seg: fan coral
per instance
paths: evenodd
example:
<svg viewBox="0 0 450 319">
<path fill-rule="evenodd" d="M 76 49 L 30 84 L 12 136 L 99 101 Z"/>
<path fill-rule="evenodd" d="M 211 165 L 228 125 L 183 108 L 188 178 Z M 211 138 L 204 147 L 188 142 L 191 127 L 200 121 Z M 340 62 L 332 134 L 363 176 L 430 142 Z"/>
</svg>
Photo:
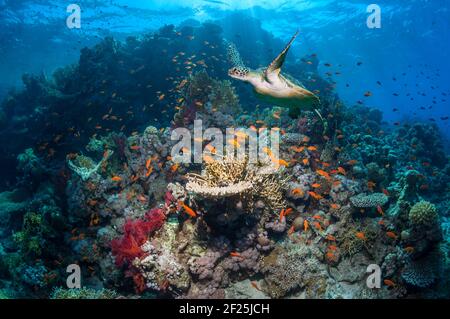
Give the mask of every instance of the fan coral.
<svg viewBox="0 0 450 319">
<path fill-rule="evenodd" d="M 284 179 L 280 178 L 279 171 L 274 169 L 270 166 L 249 165 L 247 158 L 240 159 L 229 157 L 225 157 L 221 160 L 212 161 L 205 164 L 205 168 L 201 175 L 195 174 L 187 174 L 188 182 L 185 189 L 204 198 L 220 198 L 236 196 L 250 207 L 256 200 L 260 199 L 273 210 L 278 210 L 286 207 L 282 191 L 286 183 Z"/>
<path fill-rule="evenodd" d="M 431 204 L 430 202 L 424 201 L 420 201 L 414 205 L 411 209 L 409 213 L 409 219 L 411 223 L 415 226 L 431 226 L 435 224 L 438 220 L 438 216 L 435 205 Z"/>
<path fill-rule="evenodd" d="M 381 193 L 374 193 L 369 195 L 363 194 L 359 194 L 350 198 L 351 203 L 356 207 L 359 208 L 370 208 L 380 206 L 382 206 L 386 204 L 388 200 L 388 198 L 385 194 Z"/>
<path fill-rule="evenodd" d="M 144 252 L 141 248 L 148 238 L 151 235 L 162 226 L 166 218 L 162 209 L 154 208 L 147 213 L 144 219 L 132 220 L 128 220 L 124 225 L 124 235 L 118 239 L 114 239 L 111 243 L 112 253 L 115 257 L 117 267 L 127 263 L 131 263 L 135 258 L 139 258 L 143 256 Z"/>
</svg>

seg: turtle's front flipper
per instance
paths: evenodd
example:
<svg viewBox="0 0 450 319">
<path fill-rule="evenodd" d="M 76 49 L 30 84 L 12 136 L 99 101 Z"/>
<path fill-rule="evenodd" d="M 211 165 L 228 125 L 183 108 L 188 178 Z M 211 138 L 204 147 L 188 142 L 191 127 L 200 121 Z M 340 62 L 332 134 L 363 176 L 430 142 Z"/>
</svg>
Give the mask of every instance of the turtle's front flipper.
<svg viewBox="0 0 450 319">
<path fill-rule="evenodd" d="M 281 68 L 285 60 L 288 51 L 298 34 L 298 30 L 291 39 L 283 50 L 273 61 L 268 67 L 265 72 L 266 79 L 267 79 L 270 83 L 273 76 L 278 77 L 279 74 L 281 70 Z"/>
</svg>

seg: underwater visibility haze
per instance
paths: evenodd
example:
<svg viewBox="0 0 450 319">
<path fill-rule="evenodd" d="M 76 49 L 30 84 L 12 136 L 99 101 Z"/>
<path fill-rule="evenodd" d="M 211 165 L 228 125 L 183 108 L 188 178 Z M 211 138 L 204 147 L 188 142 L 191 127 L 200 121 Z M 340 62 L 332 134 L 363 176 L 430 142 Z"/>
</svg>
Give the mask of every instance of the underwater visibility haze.
<svg viewBox="0 0 450 319">
<path fill-rule="evenodd" d="M 445 0 L 380 0 L 373 3 L 360 0 L 280 0 L 104 1 L 0 0 L 0 273 L 0 299 L 32 298 L 75 299 L 155 298 L 178 299 L 258 299 L 281 298 L 316 299 L 382 299 L 415 298 L 446 299 L 450 298 L 450 201 L 450 3 Z"/>
</svg>

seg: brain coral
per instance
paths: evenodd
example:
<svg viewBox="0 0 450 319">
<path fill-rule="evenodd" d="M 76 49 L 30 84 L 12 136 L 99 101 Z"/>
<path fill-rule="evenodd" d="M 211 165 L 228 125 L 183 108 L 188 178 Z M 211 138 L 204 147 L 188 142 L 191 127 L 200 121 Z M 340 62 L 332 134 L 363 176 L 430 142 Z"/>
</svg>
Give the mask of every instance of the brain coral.
<svg viewBox="0 0 450 319">
<path fill-rule="evenodd" d="M 435 224 L 438 220 L 438 216 L 436 208 L 432 203 L 425 201 L 420 201 L 414 205 L 411 209 L 409 213 L 409 219 L 412 224 L 416 226 L 430 226 Z"/>
<path fill-rule="evenodd" d="M 385 194 L 381 193 L 374 193 L 369 195 L 363 194 L 359 194 L 350 198 L 351 203 L 356 207 L 359 208 L 369 208 L 373 207 L 382 206 L 386 204 L 388 200 L 388 198 Z"/>
</svg>

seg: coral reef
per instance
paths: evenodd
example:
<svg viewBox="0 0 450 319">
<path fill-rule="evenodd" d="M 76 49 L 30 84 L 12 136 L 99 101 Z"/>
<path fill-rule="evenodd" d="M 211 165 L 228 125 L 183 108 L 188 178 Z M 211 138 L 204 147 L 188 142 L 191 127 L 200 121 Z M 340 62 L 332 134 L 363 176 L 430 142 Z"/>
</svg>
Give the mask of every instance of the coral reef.
<svg viewBox="0 0 450 319">
<path fill-rule="evenodd" d="M 24 75 L 24 90 L 11 93 L 1 106 L 0 115 L 2 149 L 0 159 L 16 170 L 17 175 L 7 177 L 0 195 L 0 297 L 99 299 L 120 298 L 375 298 L 448 297 L 450 284 L 444 273 L 449 270 L 450 162 L 444 151 L 439 131 L 434 124 L 408 123 L 392 127 L 383 122 L 381 111 L 361 105 L 347 107 L 334 91 L 335 83 L 318 75 L 319 56 L 311 55 L 298 59 L 291 75 L 305 82 L 321 98 L 320 117 L 314 112 L 300 112 L 294 121 L 287 109 L 256 102 L 246 89 L 227 80 L 227 67 L 222 29 L 213 23 L 195 26 L 167 26 L 154 33 L 122 42 L 107 37 L 94 47 L 84 49 L 77 64 L 56 71 L 51 79 L 43 75 Z M 224 134 L 228 127 L 243 127 L 258 133 L 273 130 L 280 132 L 279 159 L 266 149 L 255 163 L 246 156 L 215 154 L 205 138 L 192 135 L 196 119 Z M 175 142 L 171 134 L 182 126 L 208 153 L 201 163 L 180 163 L 172 152 Z M 82 271 L 83 289 L 63 289 L 66 278 L 65 265 L 77 263 Z M 382 272 L 382 288 L 373 290 L 366 287 L 367 267 L 371 264 L 380 265 Z M 243 60 L 264 60 L 265 56 L 253 57 L 254 48 L 243 45 Z M 265 46 L 275 42 L 259 25 Z"/>
</svg>

